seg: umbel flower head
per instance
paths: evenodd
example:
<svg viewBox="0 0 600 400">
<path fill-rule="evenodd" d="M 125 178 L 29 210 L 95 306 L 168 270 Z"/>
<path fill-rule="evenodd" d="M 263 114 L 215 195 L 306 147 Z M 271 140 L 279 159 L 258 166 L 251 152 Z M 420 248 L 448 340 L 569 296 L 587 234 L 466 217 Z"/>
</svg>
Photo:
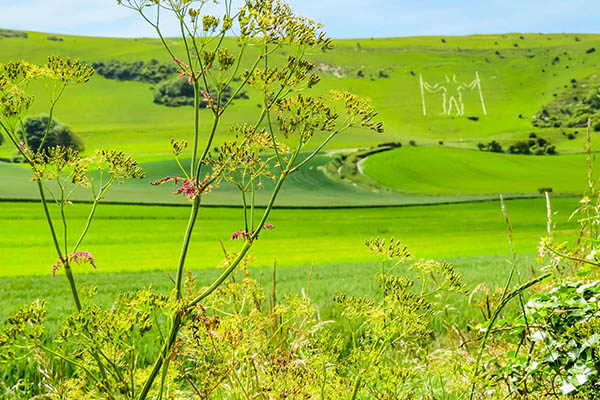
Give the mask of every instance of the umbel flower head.
<svg viewBox="0 0 600 400">
<path fill-rule="evenodd" d="M 48 62 L 46 66 L 49 73 L 48 77 L 59 80 L 66 84 L 76 84 L 87 83 L 94 73 L 94 69 L 80 62 L 79 60 L 68 57 L 64 59 L 58 56 L 48 56 Z"/>
<path fill-rule="evenodd" d="M 142 179 L 145 175 L 135 159 L 126 155 L 122 151 L 106 150 L 98 150 L 95 155 L 96 156 L 99 168 L 108 170 L 110 174 L 120 181 L 127 179 Z"/>
<path fill-rule="evenodd" d="M 33 156 L 32 165 L 35 180 L 53 180 L 61 177 L 66 178 L 72 183 L 87 186 L 89 182 L 87 175 L 89 168 L 89 163 L 87 159 L 80 157 L 78 151 L 62 146 L 54 146 L 40 151 Z M 26 153 L 29 150 L 24 147 Z"/>
<path fill-rule="evenodd" d="M 43 65 L 32 64 L 25 61 L 14 61 L 4 64 L 0 64 L 0 119 L 22 115 L 27 111 L 33 102 L 34 97 L 27 94 L 26 87 L 30 81 L 37 79 L 45 78 L 59 82 L 64 85 L 86 83 L 94 73 L 93 69 L 82 63 L 78 60 L 69 58 L 64 59 L 58 56 L 50 56 L 47 63 Z"/>
</svg>

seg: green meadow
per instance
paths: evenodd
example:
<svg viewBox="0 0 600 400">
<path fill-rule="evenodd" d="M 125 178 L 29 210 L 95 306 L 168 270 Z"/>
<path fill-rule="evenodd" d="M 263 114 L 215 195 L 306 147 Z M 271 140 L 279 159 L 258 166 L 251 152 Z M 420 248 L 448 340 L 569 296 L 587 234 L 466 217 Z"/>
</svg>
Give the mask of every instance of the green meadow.
<svg viewBox="0 0 600 400">
<path fill-rule="evenodd" d="M 302 289 L 309 266 L 314 264 L 322 286 L 317 296 L 325 302 L 332 294 L 328 284 L 333 279 L 340 288 L 356 288 L 361 293 L 369 293 L 370 278 L 378 266 L 363 243 L 369 237 L 394 237 L 406 244 L 417 257 L 451 259 L 472 287 L 484 281 L 493 286 L 501 283 L 509 251 L 507 231 L 497 198 L 504 193 L 518 251 L 523 268 L 533 266 L 537 244 L 546 231 L 546 207 L 538 188 L 553 188 L 552 201 L 559 237 L 570 237 L 577 229 L 577 220 L 568 220 L 587 184 L 584 128 L 534 128 L 529 119 L 575 80 L 580 81 L 598 71 L 600 52 L 587 53 L 588 48 L 600 47 L 600 35 L 511 33 L 502 35 L 335 40 L 336 50 L 312 55 L 322 80 L 316 93 L 341 88 L 371 98 L 386 129 L 382 135 L 352 129 L 336 138 L 323 153 L 290 177 L 269 220 L 276 228 L 263 233 L 251 252 L 251 273 L 268 275 L 274 261 L 282 269 L 280 287 L 288 294 Z M 87 85 L 68 88 L 56 111 L 56 118 L 82 136 L 87 155 L 100 148 L 121 149 L 139 160 L 147 176 L 143 180 L 116 185 L 106 196 L 83 247 L 96 256 L 98 271 L 85 267 L 75 271 L 85 281 L 111 284 L 103 301 L 122 288 L 130 289 L 151 283 L 168 291 L 168 274 L 173 273 L 189 211 L 187 199 L 175 196 L 172 185 L 150 186 L 150 182 L 180 173 L 170 154 L 169 139 L 192 139 L 191 107 L 170 108 L 152 103 L 153 84 L 111 80 L 95 75 Z M 65 282 L 60 275 L 52 279 L 50 270 L 56 260 L 31 174 L 24 165 L 0 162 L 0 285 L 5 313 L 39 295 L 53 296 Z M 21 59 L 41 63 L 51 54 L 75 57 L 89 63 L 111 60 L 169 62 L 159 41 L 150 39 L 121 39 L 60 36 L 64 41 L 50 41 L 47 34 L 30 32 L 28 38 L 7 38 L 0 40 L 0 62 Z M 239 229 L 241 197 L 231 186 L 224 185 L 207 195 L 190 250 L 189 266 L 203 278 L 214 275 L 225 254 L 241 247 L 230 236 Z M 368 187 L 325 173 L 332 160 L 384 142 L 402 142 L 402 148 L 369 156 L 356 172 L 377 185 Z M 476 151 L 478 142 L 499 141 L 505 148 L 519 140 L 526 140 L 532 132 L 556 145 L 557 156 L 527 156 Z M 454 79 L 468 83 L 479 77 L 479 89 L 464 92 L 464 115 L 444 115 L 440 94 L 421 91 L 421 82 L 448 84 Z M 248 89 L 248 100 L 237 100 L 217 132 L 216 145 L 231 137 L 230 125 L 253 120 L 261 100 L 258 94 Z M 79 190 L 67 211 L 71 238 L 84 226 L 91 197 Z M 41 85 L 32 88 L 37 97 L 31 115 L 47 112 L 46 89 Z M 264 205 L 273 182 L 264 180 L 265 190 L 257 193 L 257 204 Z M 209 129 L 209 110 L 201 110 L 201 133 Z M 6 143 L 0 147 L 0 157 L 13 158 L 14 150 Z M 167 38 L 177 55 L 182 51 L 182 42 Z M 283 59 L 292 51 L 284 47 L 273 56 Z M 56 298 L 57 309 L 68 307 L 68 300 Z M 225 39 L 231 48 L 237 47 L 233 39 Z"/>
<path fill-rule="evenodd" d="M 367 158 L 363 165 L 365 174 L 384 186 L 407 192 L 436 194 L 537 193 L 539 188 L 550 188 L 557 193 L 579 193 L 587 186 L 588 176 L 586 168 L 587 156 L 583 154 L 574 154 L 550 156 L 530 156 L 496 153 L 488 153 L 479 151 L 438 147 L 422 148 L 411 147 L 382 153 Z M 600 164 L 595 159 L 593 165 L 596 169 Z"/>
<path fill-rule="evenodd" d="M 386 133 L 377 135 L 361 131 L 351 131 L 335 139 L 330 148 L 354 148 L 386 141 L 415 141 L 419 144 L 437 144 L 440 140 L 451 146 L 474 148 L 476 142 L 492 138 L 504 143 L 525 138 L 530 131 L 543 131 L 543 136 L 557 146 L 559 152 L 579 152 L 583 150 L 584 135 L 579 134 L 575 140 L 568 140 L 558 128 L 533 130 L 529 118 L 567 86 L 572 79 L 579 81 L 598 71 L 600 51 L 587 54 L 587 50 L 599 44 L 600 35 L 558 34 L 511 34 L 503 35 L 482 35 L 457 37 L 427 37 L 380 39 L 335 40 L 336 49 L 326 53 L 316 52 L 312 56 L 323 78 L 317 92 L 342 88 L 371 98 L 385 124 Z M 142 159 L 168 158 L 170 137 L 191 139 L 190 107 L 171 108 L 152 104 L 152 84 L 137 82 L 123 82 L 94 76 L 88 85 L 69 88 L 56 113 L 56 118 L 81 135 L 88 151 L 105 146 L 122 149 Z M 159 41 L 150 39 L 121 39 L 62 36 L 63 42 L 47 40 L 47 34 L 30 32 L 28 39 L 17 38 L 3 39 L 0 45 L 0 62 L 17 59 L 42 63 L 49 54 L 77 57 L 89 63 L 114 59 L 129 61 L 157 59 L 162 62 L 170 62 Z M 486 112 L 484 116 L 477 90 L 464 94 L 465 109 L 463 117 L 440 115 L 441 101 L 437 94 L 426 94 L 427 115 L 423 116 L 419 77 L 432 84 L 445 82 L 445 75 L 469 83 L 475 78 L 475 71 L 479 75 Z M 229 137 L 228 125 L 235 122 L 245 122 L 252 118 L 260 101 L 256 93 L 249 91 L 250 100 L 236 100 L 234 110 L 218 130 L 218 142 Z M 47 112 L 44 87 L 38 87 L 33 114 Z M 176 54 L 181 54 L 183 45 L 174 39 L 168 39 Z M 204 130 L 210 123 L 207 110 L 204 118 L 200 119 Z M 286 57 L 290 50 L 283 48 L 274 57 Z M 12 150 L 0 147 L 0 154 L 9 154 Z M 468 120 L 468 116 L 477 116 L 479 121 Z M 233 38 L 227 43 L 235 49 Z"/>
<path fill-rule="evenodd" d="M 377 236 L 398 238 L 417 256 L 424 258 L 465 257 L 508 254 L 508 237 L 499 202 L 483 202 L 430 206 L 342 209 L 327 210 L 317 209 L 273 209 L 270 219 L 275 228 L 263 233 L 252 250 L 253 265 L 263 267 L 272 265 L 275 257 L 279 266 L 320 265 L 373 261 L 364 243 L 365 239 Z M 170 271 L 175 269 L 181 238 L 180 232 L 186 226 L 189 210 L 179 207 L 121 205 L 100 205 L 94 224 L 82 246 L 97 258 L 98 272 L 88 268 L 78 269 L 78 273 L 94 273 L 151 270 Z M 29 203 L 0 202 L 3 237 L 0 261 L 3 276 L 34 275 L 49 275 L 56 258 L 48 234 L 40 204 Z M 189 259 L 191 269 L 214 269 L 224 258 L 221 241 L 228 251 L 236 251 L 241 245 L 231 239 L 231 234 L 243 228 L 239 224 L 241 209 L 208 208 L 201 211 L 199 226 L 195 229 Z M 544 199 L 507 200 L 507 208 L 513 225 L 517 252 L 534 254 L 540 237 L 546 234 L 546 209 Z M 555 221 L 563 236 L 576 232 L 577 221 L 568 221 L 569 214 L 577 207 L 578 200 L 573 198 L 555 198 L 552 203 L 556 214 Z M 73 222 L 69 229 L 75 239 L 85 223 L 90 205 L 76 204 L 67 210 L 67 217 Z M 51 209 L 56 217 L 57 210 Z"/>
</svg>

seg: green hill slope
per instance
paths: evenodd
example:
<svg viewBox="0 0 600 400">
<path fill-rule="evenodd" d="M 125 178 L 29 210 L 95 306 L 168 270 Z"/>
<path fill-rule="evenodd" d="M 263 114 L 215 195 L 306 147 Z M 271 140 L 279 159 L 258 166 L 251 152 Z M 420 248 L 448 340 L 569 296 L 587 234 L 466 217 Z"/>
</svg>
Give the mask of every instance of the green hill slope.
<svg viewBox="0 0 600 400">
<path fill-rule="evenodd" d="M 329 147 L 336 149 L 353 149 L 389 141 L 415 141 L 418 146 L 372 157 L 365 163 L 366 173 L 385 186 L 403 191 L 372 191 L 329 179 L 321 170 L 331 156 L 320 157 L 306 170 L 293 178 L 282 194 L 279 204 L 306 206 L 415 204 L 491 198 L 490 193 L 535 193 L 539 187 L 551 187 L 560 193 L 580 193 L 584 187 L 583 158 L 564 154 L 583 152 L 585 138 L 581 128 L 534 128 L 529 118 L 566 90 L 572 90 L 571 80 L 581 82 L 597 71 L 600 64 L 600 51 L 589 51 L 600 46 L 600 35 L 551 34 L 507 34 L 458 37 L 423 37 L 380 39 L 336 40 L 336 50 L 326 53 L 315 53 L 313 58 L 323 79 L 317 90 L 324 93 L 332 88 L 344 89 L 372 98 L 386 127 L 384 135 L 352 130 L 337 138 Z M 186 202 L 173 196 L 169 188 L 149 188 L 148 181 L 173 174 L 169 142 L 172 137 L 191 139 L 191 107 L 167 107 L 153 103 L 153 83 L 110 80 L 96 74 L 88 85 L 70 88 L 56 111 L 56 119 L 70 126 L 82 137 L 88 153 L 97 148 L 119 148 L 140 160 L 149 177 L 146 181 L 120 186 L 107 196 L 107 200 L 161 203 Z M 0 41 L 0 62 L 21 59 L 42 63 L 50 53 L 76 57 L 90 63 L 110 60 L 170 62 L 158 40 L 149 39 L 125 39 L 60 36 L 61 41 L 49 40 L 47 34 L 31 32 L 27 38 L 5 38 Z M 465 152 L 430 148 L 442 141 L 445 147 L 474 149 L 479 142 L 497 140 L 506 148 L 515 141 L 527 139 L 531 131 L 550 141 L 561 155 L 537 158 Z M 36 198 L 35 192 L 22 166 L 0 162 L 0 198 Z M 216 144 L 227 139 L 231 123 L 253 120 L 260 99 L 249 89 L 249 100 L 237 100 L 217 133 Z M 237 204 L 239 195 L 227 187 L 213 192 L 207 204 Z M 38 97 L 31 114 L 46 112 L 45 88 L 33 87 Z M 0 146 L 0 157 L 13 157 L 14 150 L 7 144 Z M 208 131 L 209 110 L 201 114 L 201 128 Z M 168 39 L 174 50 L 181 50 L 182 44 L 174 39 Z M 275 57 L 285 58 L 287 49 L 276 52 Z M 230 48 L 237 48 L 234 39 L 227 39 Z M 465 108 L 463 115 L 456 115 L 458 105 Z"/>
<path fill-rule="evenodd" d="M 540 156 L 530 156 L 492 153 L 470 150 L 435 147 L 428 148 L 404 148 L 374 155 L 367 158 L 363 164 L 365 174 L 385 186 L 407 192 L 445 194 L 521 193 L 537 194 L 539 188 L 549 188 L 558 193 L 581 193 L 587 185 L 586 156 L 582 154 L 572 155 Z M 597 170 L 600 162 L 596 159 L 593 163 Z"/>
<path fill-rule="evenodd" d="M 381 39 L 337 40 L 334 52 L 313 54 L 323 79 L 319 91 L 325 91 L 331 88 L 343 88 L 372 98 L 386 124 L 386 133 L 380 137 L 354 131 L 340 138 L 332 146 L 339 148 L 356 147 L 388 140 L 415 140 L 419 142 L 436 142 L 440 140 L 459 146 L 473 146 L 473 142 L 490 138 L 509 141 L 533 130 L 528 118 L 536 113 L 573 79 L 580 80 L 597 71 L 600 64 L 600 51 L 586 53 L 591 48 L 600 48 L 600 35 L 551 34 L 508 34 L 459 37 L 424 37 Z M 121 82 L 95 76 L 88 85 L 71 89 L 57 110 L 57 118 L 80 132 L 89 150 L 108 144 L 142 156 L 165 154 L 170 137 L 190 137 L 189 122 L 190 107 L 170 108 L 153 104 L 151 84 L 139 82 Z M 50 41 L 44 33 L 30 33 L 28 38 L 6 38 L 0 41 L 0 63 L 18 58 L 41 63 L 49 53 L 77 57 L 89 63 L 114 59 L 129 61 L 157 59 L 162 62 L 170 62 L 157 39 L 122 39 L 61 36 L 64 41 Z M 427 115 L 423 116 L 420 78 L 432 85 L 438 83 L 446 85 L 448 101 L 455 93 L 444 76 L 468 83 L 474 81 L 476 71 L 480 79 L 481 91 L 487 114 L 483 113 L 478 89 L 463 90 L 464 116 L 437 115 L 443 110 L 441 93 L 425 93 Z M 221 139 L 226 136 L 228 123 L 247 120 L 256 110 L 258 101 L 250 91 L 250 100 L 236 102 L 235 111 L 224 123 L 219 133 Z M 558 145 L 559 151 L 574 151 L 581 148 L 581 139 L 569 141 L 556 129 L 547 129 L 545 135 Z M 32 110 L 33 114 L 45 111 L 43 89 L 39 88 L 37 105 Z M 181 44 L 174 39 L 169 39 L 175 50 L 181 49 Z M 480 118 L 476 121 L 466 119 L 470 116 Z M 285 57 L 283 49 L 276 56 Z M 230 47 L 235 48 L 235 43 L 230 39 Z"/>
</svg>

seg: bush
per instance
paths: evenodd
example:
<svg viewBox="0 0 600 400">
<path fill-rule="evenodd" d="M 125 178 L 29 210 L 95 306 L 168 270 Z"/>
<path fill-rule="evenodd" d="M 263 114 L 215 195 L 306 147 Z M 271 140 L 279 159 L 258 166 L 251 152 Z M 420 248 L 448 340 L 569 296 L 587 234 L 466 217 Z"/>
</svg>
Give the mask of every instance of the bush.
<svg viewBox="0 0 600 400">
<path fill-rule="evenodd" d="M 106 78 L 111 79 L 125 81 L 137 81 L 149 83 L 158 83 L 172 76 L 178 72 L 177 66 L 170 64 L 160 63 L 157 59 L 152 59 L 146 62 L 142 61 L 126 62 L 115 60 L 111 60 L 93 63 L 92 66 L 95 70 L 97 74 Z"/>
<path fill-rule="evenodd" d="M 486 151 L 498 153 L 503 153 L 504 151 L 501 145 L 501 144 L 494 140 L 492 140 L 492 141 L 486 144 L 482 143 L 481 142 L 477 144 L 478 149 L 481 151 Z"/>
<path fill-rule="evenodd" d="M 531 154 L 530 148 L 530 144 L 527 142 L 523 141 L 519 141 L 509 147 L 509 152 L 512 154 Z"/>
<path fill-rule="evenodd" d="M 154 103 L 165 105 L 170 107 L 189 106 L 194 106 L 194 87 L 187 80 L 179 79 L 178 80 L 164 83 L 154 90 Z M 224 104 L 230 99 L 234 91 L 228 86 L 223 91 L 221 103 Z M 200 97 L 200 108 L 209 108 L 209 99 L 206 97 Z M 245 91 L 241 91 L 233 99 L 248 99 L 249 97 Z M 216 99 L 217 97 L 216 89 L 209 87 L 210 99 Z"/>
<path fill-rule="evenodd" d="M 524 307 L 529 326 L 536 327 L 527 333 L 527 338 L 532 344 L 532 351 L 528 357 L 513 357 L 503 371 L 507 375 L 515 382 L 518 382 L 517 390 L 522 393 L 544 393 L 551 381 L 561 395 L 572 395 L 578 393 L 584 396 L 579 398 L 597 399 L 598 391 L 597 381 L 600 371 L 600 312 L 596 301 L 600 296 L 600 280 L 589 283 L 579 282 L 564 282 L 543 293 L 535 294 Z"/>
<path fill-rule="evenodd" d="M 54 120 L 52 120 L 46 141 L 43 147 L 48 148 L 56 146 L 61 146 L 70 148 L 74 150 L 81 151 L 85 150 L 81 138 L 68 127 Z M 26 137 L 29 148 L 35 152 L 39 149 L 47 128 L 49 117 L 45 116 L 31 117 L 26 119 L 23 124 Z M 23 131 L 19 134 L 23 137 Z"/>
<path fill-rule="evenodd" d="M 4 29 L 0 29 L 0 38 L 23 38 L 27 39 L 29 35 L 25 32 L 16 31 L 12 30 Z"/>
</svg>

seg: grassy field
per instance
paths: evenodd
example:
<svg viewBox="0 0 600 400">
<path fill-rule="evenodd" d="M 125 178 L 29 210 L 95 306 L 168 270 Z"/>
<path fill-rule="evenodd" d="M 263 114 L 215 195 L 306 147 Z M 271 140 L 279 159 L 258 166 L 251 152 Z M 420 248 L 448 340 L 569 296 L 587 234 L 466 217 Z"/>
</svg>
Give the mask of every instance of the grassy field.
<svg viewBox="0 0 600 400">
<path fill-rule="evenodd" d="M 49 276 L 38 276 L 2 277 L 0 281 L 0 321 L 4 321 L 20 307 L 38 299 L 46 299 L 51 331 L 55 329 L 62 316 L 73 311 L 73 303 L 67 280 L 62 276 L 55 279 Z M 340 293 L 376 297 L 379 293 L 374 274 L 380 271 L 380 264 L 375 261 L 368 262 L 320 265 L 314 267 L 310 289 L 310 297 L 321 309 L 323 318 L 335 317 L 338 312 L 332 302 L 333 296 Z M 166 293 L 172 290 L 173 285 L 168 274 L 162 271 L 144 271 L 111 273 L 80 274 L 76 277 L 78 284 L 96 285 L 99 289 L 98 294 L 93 300 L 94 304 L 111 305 L 120 292 L 138 290 L 152 286 L 157 292 Z M 463 277 L 470 291 L 483 281 L 490 287 L 498 287 L 504 283 L 511 268 L 506 256 L 481 256 L 479 257 L 464 257 L 447 259 Z M 291 267 L 279 268 L 277 272 L 277 290 L 279 298 L 283 300 L 285 296 L 306 294 L 311 268 L 310 264 Z M 250 268 L 249 275 L 260 282 L 267 292 L 271 292 L 273 271 L 271 267 Z M 207 285 L 219 274 L 221 270 L 211 269 L 192 271 L 200 286 Z M 519 259 L 519 270 L 525 280 L 530 275 L 530 266 L 535 265 L 532 255 L 521 255 Z M 457 312 L 452 315 L 463 325 L 467 320 L 479 316 Z M 469 300 L 464 296 L 451 296 L 452 304 L 458 308 Z M 408 268 L 397 270 L 400 275 L 412 276 Z"/>
<path fill-rule="evenodd" d="M 284 207 L 329 207 L 415 205 L 497 199 L 497 193 L 504 193 L 514 197 L 537 195 L 537 188 L 546 185 L 554 188 L 556 192 L 579 193 L 585 184 L 584 173 L 585 156 L 537 157 L 509 156 L 499 157 L 495 154 L 461 150 L 425 148 L 411 148 L 369 157 L 365 163 L 365 173 L 382 187 L 365 187 L 327 175 L 324 171 L 325 167 L 337 155 L 325 154 L 316 157 L 300 170 L 289 177 L 278 197 L 276 205 Z M 174 160 L 146 161 L 140 165 L 146 174 L 144 179 L 115 184 L 105 196 L 105 201 L 114 202 L 157 204 L 190 204 L 186 198 L 174 195 L 174 185 L 153 186 L 149 184 L 167 176 L 182 175 Z M 27 165 L 0 163 L 0 180 L 5 184 L 0 187 L 0 199 L 39 199 L 39 194 L 36 186 L 31 180 L 31 173 Z M 241 195 L 238 189 L 232 185 L 224 183 L 203 199 L 204 204 L 223 206 L 242 206 Z M 454 190 L 434 186 L 437 182 L 418 181 L 422 175 L 439 176 L 437 181 L 453 182 L 444 178 L 452 175 L 458 182 L 465 172 L 478 178 L 467 183 L 472 186 L 466 191 L 458 184 Z M 492 169 L 499 177 L 507 163 L 498 162 L 506 159 L 513 160 L 509 165 L 512 169 L 504 176 L 504 185 L 499 185 L 489 191 L 490 182 L 486 180 L 485 171 Z M 275 182 L 269 179 L 264 179 L 264 189 L 257 191 L 256 204 L 263 205 L 267 204 Z M 90 201 L 93 197 L 89 191 L 78 188 L 74 193 L 72 200 Z M 540 181 L 529 168 L 536 164 L 548 182 Z M 485 172 L 470 170 L 470 163 L 477 160 Z M 562 178 L 558 186 L 551 185 L 553 173 Z M 427 168 L 422 168 L 430 156 L 439 157 Z M 434 172 L 433 167 L 444 169 L 439 175 Z M 472 157 L 461 157 L 462 153 Z M 521 179 L 514 181 L 515 176 Z M 52 188 L 52 182 L 47 185 Z"/>
<path fill-rule="evenodd" d="M 581 193 L 587 184 L 586 155 L 529 156 L 483 152 L 476 150 L 469 150 L 438 147 L 420 148 L 409 147 L 377 154 L 367 157 L 363 165 L 365 174 L 377 181 L 382 185 L 406 192 L 438 194 L 537 193 L 539 188 L 551 188 L 558 193 Z M 599 160 L 594 160 L 594 168 L 600 166 Z"/>
<path fill-rule="evenodd" d="M 278 264 L 283 266 L 355 263 L 373 260 L 363 243 L 365 239 L 375 236 L 389 237 L 393 236 L 405 243 L 418 257 L 461 257 L 508 254 L 506 229 L 498 202 L 481 202 L 477 203 L 391 208 L 320 210 L 298 210 L 279 209 L 273 210 L 270 221 L 276 229 L 264 233 L 253 249 L 254 266 L 270 266 L 276 257 Z M 189 210 L 181 207 L 105 205 L 99 208 L 94 224 L 81 249 L 93 252 L 100 272 L 155 270 L 170 271 L 174 270 Z M 40 205 L 35 203 L 20 203 L 0 202 L 0 216 L 3 233 L 0 243 L 0 261 L 3 276 L 30 275 L 49 275 L 56 260 Z M 194 233 L 188 264 L 191 269 L 214 269 L 224 257 L 219 240 L 232 252 L 239 247 L 239 243 L 230 241 L 231 234 L 244 227 L 238 226 L 242 210 L 211 208 L 201 211 L 198 225 Z M 546 225 L 544 199 L 507 201 L 507 206 L 513 225 L 517 250 L 521 253 L 534 253 L 539 239 L 544 233 Z M 576 228 L 576 221 L 567 222 L 568 217 L 577 204 L 577 198 L 555 198 L 553 202 L 559 229 L 564 233 L 573 233 Z M 88 206 L 75 204 L 68 211 L 70 237 L 75 240 L 87 217 Z M 94 272 L 90 267 L 78 268 L 78 273 Z"/>
<path fill-rule="evenodd" d="M 369 294 L 375 289 L 370 277 L 377 267 L 363 243 L 370 236 L 396 237 L 408 245 L 417 256 L 453 259 L 472 286 L 484 281 L 493 286 L 501 284 L 508 247 L 506 231 L 496 193 L 535 195 L 539 187 L 551 187 L 558 193 L 582 193 L 585 183 L 584 139 L 583 129 L 532 128 L 529 117 L 554 98 L 573 79 L 580 80 L 597 71 L 600 52 L 586 53 L 587 48 L 600 47 L 600 35 L 547 34 L 509 34 L 480 36 L 337 40 L 334 52 L 313 54 L 323 80 L 315 92 L 324 93 L 332 88 L 345 89 L 371 98 L 387 128 L 383 135 L 351 130 L 335 139 L 329 147 L 335 151 L 317 157 L 299 173 L 291 176 L 276 205 L 300 209 L 274 209 L 270 221 L 276 228 L 263 234 L 252 252 L 253 274 L 267 276 L 275 258 L 282 268 L 282 291 L 297 292 L 304 285 L 308 264 L 317 265 L 318 299 L 328 299 L 336 288 L 348 288 Z M 113 81 L 96 75 L 86 86 L 69 88 L 56 111 L 56 117 L 83 137 L 87 155 L 99 147 L 122 149 L 140 161 L 148 177 L 144 180 L 115 186 L 105 199 L 114 202 L 185 205 L 187 201 L 173 195 L 172 186 L 150 187 L 149 182 L 177 172 L 170 155 L 170 138 L 191 139 L 191 107 L 169 108 L 152 103 L 152 84 Z M 131 289 L 152 283 L 162 290 L 169 288 L 165 273 L 174 270 L 189 210 L 182 206 L 102 205 L 83 248 L 96 256 L 99 272 L 83 266 L 75 271 L 85 280 L 105 287 L 100 300 L 105 302 L 123 288 Z M 0 201 L 0 287 L 6 312 L 38 295 L 50 299 L 57 314 L 68 309 L 70 299 L 61 297 L 65 279 L 51 277 L 51 267 L 56 261 L 39 203 Z M 149 39 L 121 39 L 62 36 L 63 42 L 47 41 L 47 34 L 30 32 L 28 39 L 14 38 L 0 40 L 0 63 L 19 58 L 41 63 L 50 53 L 76 57 L 89 63 L 114 59 L 126 61 L 169 60 L 158 41 Z M 204 280 L 214 275 L 223 256 L 219 240 L 232 252 L 241 244 L 228 240 L 239 228 L 241 209 L 209 208 L 202 211 L 187 264 Z M 370 157 L 363 165 L 366 174 L 381 184 L 380 190 L 370 190 L 328 178 L 322 170 L 339 153 L 388 141 L 401 141 L 404 148 Z M 546 225 L 544 200 L 538 198 L 507 201 L 507 207 L 514 227 L 517 252 L 524 254 L 523 265 L 529 265 Z M 465 114 L 461 117 L 441 115 L 441 98 L 426 94 L 427 115 L 423 115 L 419 79 L 436 84 L 455 74 L 458 80 L 470 82 L 478 74 L 487 113 L 477 92 L 464 93 Z M 472 151 L 480 141 L 497 140 L 504 146 L 527 138 L 531 131 L 555 144 L 560 156 L 536 157 L 502 155 Z M 23 165 L 0 163 L 0 200 L 38 199 L 28 171 Z M 229 128 L 232 123 L 254 121 L 260 98 L 249 89 L 250 99 L 236 101 L 231 113 L 221 122 L 215 145 L 229 138 Z M 566 221 L 579 200 L 572 196 L 553 199 L 561 238 L 576 231 L 576 221 Z M 239 205 L 239 194 L 226 185 L 207 196 L 204 205 Z M 70 237 L 74 238 L 85 222 L 89 205 L 76 204 L 68 209 Z M 45 90 L 41 85 L 32 88 L 37 97 L 31 115 L 47 112 Z M 405 207 L 315 210 L 309 207 L 372 206 L 413 205 Z M 201 113 L 201 128 L 204 133 L 211 122 L 207 111 Z M 0 157 L 13 157 L 14 150 L 6 144 L 0 147 Z M 271 182 L 265 182 L 265 194 L 258 194 L 257 202 L 264 205 Z M 168 39 L 178 55 L 182 49 L 180 41 Z M 90 200 L 88 193 L 76 192 L 75 200 Z M 282 60 L 290 49 L 282 48 L 274 55 Z M 570 141 L 564 133 L 580 132 Z M 230 48 L 238 47 L 233 39 L 226 39 Z M 410 139 L 416 141 L 417 147 L 405 146 Z"/>
<path fill-rule="evenodd" d="M 600 52 L 587 54 L 586 50 L 600 44 L 600 35 L 552 34 L 508 34 L 459 37 L 446 37 L 444 44 L 439 37 L 422 37 L 387 39 L 336 40 L 336 50 L 325 54 L 317 53 L 312 56 L 318 65 L 341 68 L 344 72 L 338 77 L 328 72 L 320 72 L 324 80 L 317 91 L 324 92 L 332 88 L 343 88 L 372 98 L 387 129 L 383 136 L 354 131 L 340 137 L 331 145 L 335 148 L 353 148 L 390 140 L 414 140 L 418 143 L 435 143 L 442 139 L 447 145 L 473 147 L 477 142 L 492 137 L 504 143 L 524 138 L 529 131 L 536 131 L 555 144 L 560 152 L 580 151 L 584 139 L 567 140 L 560 129 L 533 129 L 528 119 L 574 79 L 580 80 L 596 72 L 600 58 Z M 95 76 L 87 86 L 70 88 L 57 110 L 56 117 L 81 134 L 88 150 L 106 146 L 117 147 L 142 158 L 167 157 L 170 137 L 191 138 L 190 107 L 168 108 L 152 103 L 151 85 L 137 82 L 119 82 Z M 158 41 L 149 39 L 114 39 L 63 36 L 64 42 L 48 41 L 47 34 L 30 33 L 28 39 L 14 38 L 1 40 L 0 62 L 16 59 L 43 62 L 48 54 L 69 55 L 90 62 L 117 59 L 126 61 L 158 59 L 167 63 L 168 59 Z M 446 74 L 466 82 L 473 80 L 475 72 L 479 73 L 487 114 L 483 114 L 477 93 L 465 93 L 465 115 L 460 117 L 439 115 L 441 100 L 432 95 L 426 99 L 429 111 L 425 117 L 422 113 L 419 73 L 427 83 L 444 82 Z M 217 139 L 222 142 L 228 135 L 228 126 L 233 122 L 254 120 L 258 101 L 256 95 L 250 91 L 250 100 L 237 101 L 233 113 L 223 121 Z M 43 113 L 47 107 L 43 87 L 37 87 L 37 102 L 31 114 Z M 171 38 L 170 43 L 178 55 L 183 45 Z M 201 123 L 204 130 L 211 121 L 204 113 Z M 288 50 L 283 49 L 275 55 L 284 58 Z M 0 152 L 5 155 L 11 152 L 5 145 Z M 478 121 L 468 120 L 466 116 L 478 116 Z M 236 48 L 232 38 L 228 45 Z"/>
</svg>

